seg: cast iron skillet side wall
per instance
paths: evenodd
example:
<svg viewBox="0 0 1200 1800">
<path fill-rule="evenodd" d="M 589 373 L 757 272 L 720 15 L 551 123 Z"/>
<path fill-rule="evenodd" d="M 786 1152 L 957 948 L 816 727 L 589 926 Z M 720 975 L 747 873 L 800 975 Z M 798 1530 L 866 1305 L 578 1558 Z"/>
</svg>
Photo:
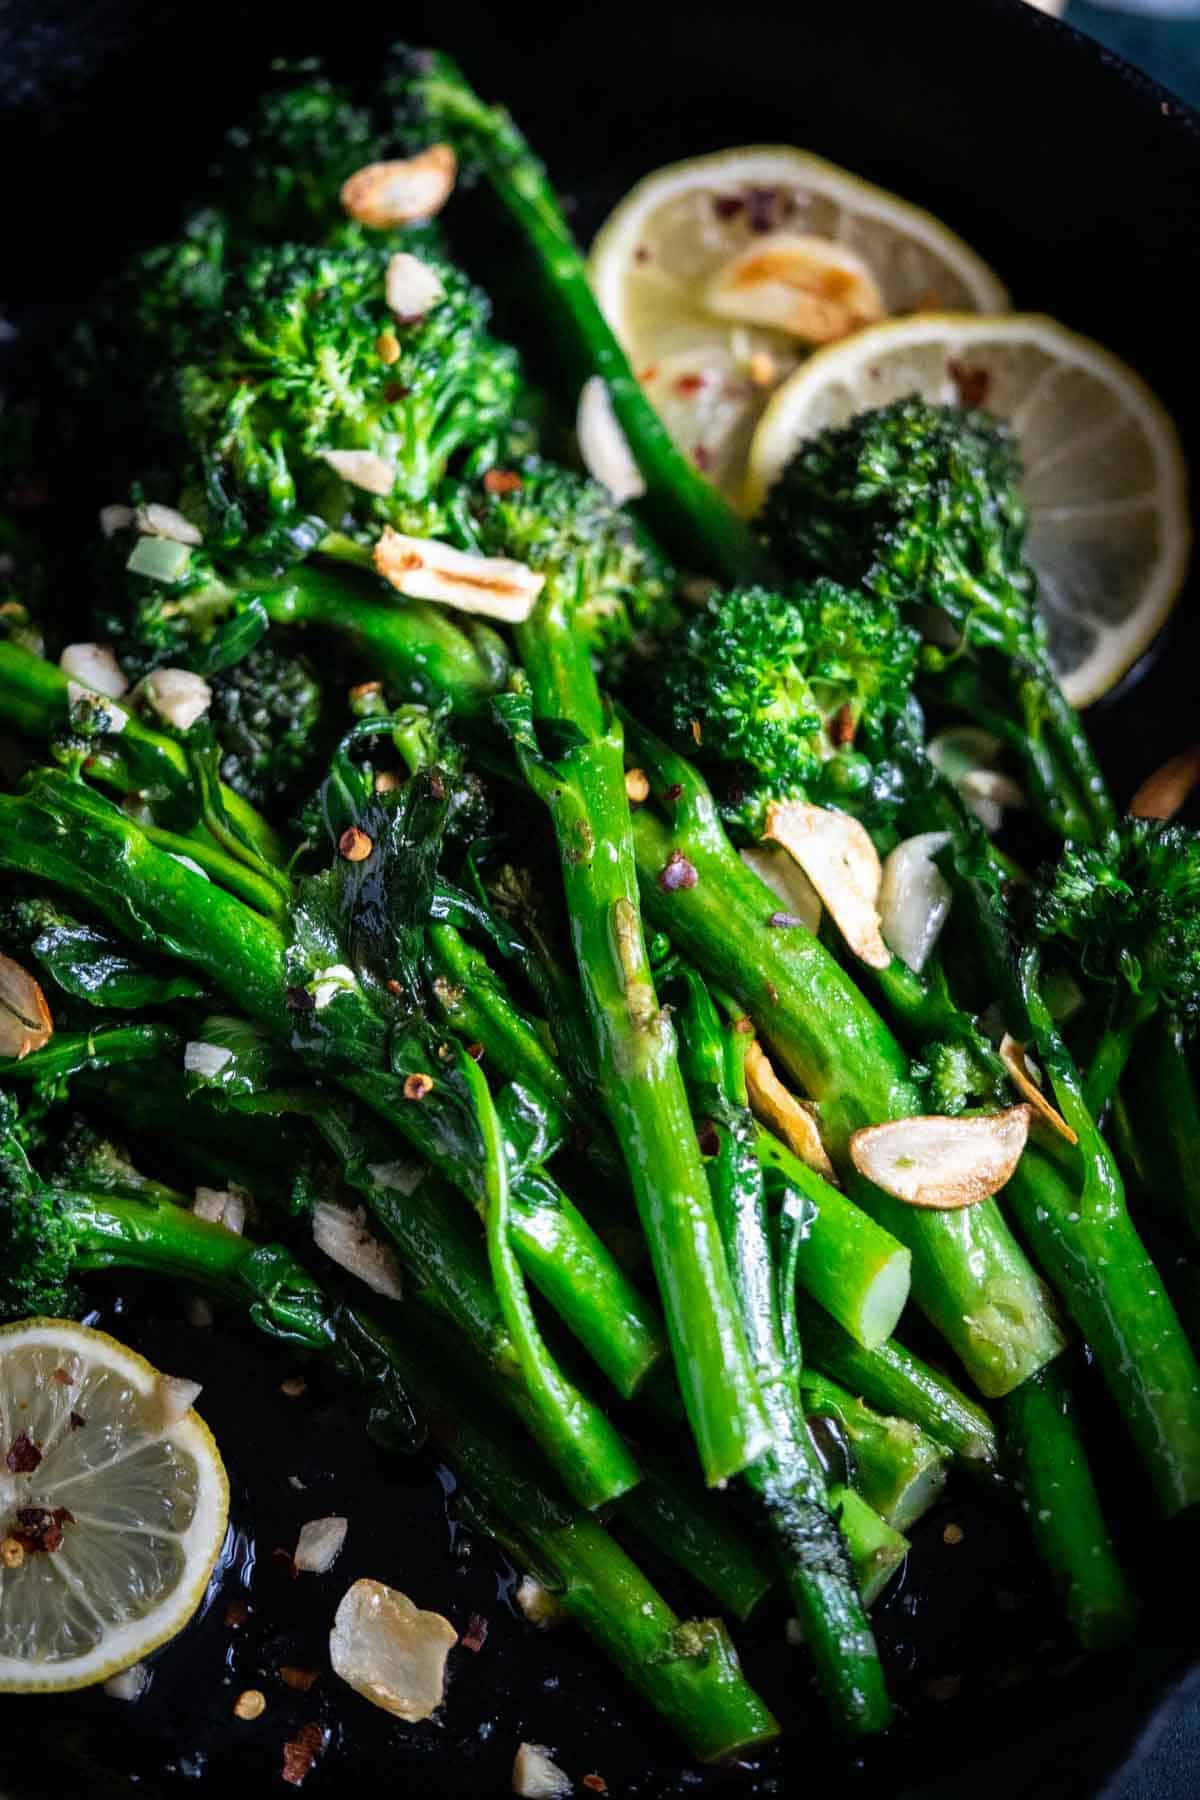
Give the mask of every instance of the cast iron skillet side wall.
<svg viewBox="0 0 1200 1800">
<path fill-rule="evenodd" d="M 577 193 L 586 230 L 632 179 L 666 160 L 742 141 L 803 143 L 923 203 L 964 234 L 1009 280 L 1016 303 L 1056 313 L 1125 354 L 1167 398 L 1200 467 L 1200 392 L 1194 392 L 1194 291 L 1190 280 L 1200 188 L 1200 125 L 1195 116 L 1113 57 L 1015 0 L 876 0 L 784 9 L 741 3 L 727 8 L 567 7 L 552 17 L 495 5 L 322 8 L 212 0 L 203 8 L 142 0 L 10 0 L 0 7 L 0 166 L 6 171 L 0 292 L 19 307 L 64 312 L 129 245 L 170 229 L 179 200 L 195 190 L 222 125 L 242 109 L 270 55 L 320 52 L 349 67 L 366 68 L 394 35 L 454 48 L 484 91 L 510 99 L 562 184 Z M 1043 1716 L 1028 1742 L 995 1745 L 955 1743 L 952 1760 L 930 1756 L 920 1790 L 945 1800 L 996 1789 L 1074 1800 L 1119 1761 L 1145 1710 L 1151 1656 L 1094 1675 L 1094 1705 L 1076 1688 L 1060 1722 Z M 1195 608 L 1182 606 L 1166 654 L 1156 657 L 1137 686 L 1094 721 L 1121 797 L 1159 760 L 1193 733 L 1190 676 L 1198 647 Z M 55 1734 L 53 1703 L 36 1715 L 48 1745 Z"/>
</svg>

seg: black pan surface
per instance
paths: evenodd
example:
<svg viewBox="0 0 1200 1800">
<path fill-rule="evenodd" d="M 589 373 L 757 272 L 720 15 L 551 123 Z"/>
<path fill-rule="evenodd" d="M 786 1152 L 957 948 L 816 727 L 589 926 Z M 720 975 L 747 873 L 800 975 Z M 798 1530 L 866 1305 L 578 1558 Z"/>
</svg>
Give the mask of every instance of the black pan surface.
<svg viewBox="0 0 1200 1800">
<path fill-rule="evenodd" d="M 775 1614 L 748 1634 L 746 1662 L 791 1731 L 785 1743 L 754 1764 L 704 1772 L 687 1764 L 583 1641 L 532 1632 L 511 1607 L 512 1570 L 486 1541 L 454 1520 L 452 1482 L 429 1452 L 389 1459 L 368 1444 L 358 1412 L 311 1370 L 300 1398 L 279 1391 L 298 1366 L 288 1352 L 222 1323 L 202 1332 L 148 1291 L 98 1288 L 96 1322 L 206 1385 L 202 1406 L 227 1459 L 235 1499 L 227 1553 L 202 1616 L 155 1660 L 151 1688 L 135 1707 L 92 1693 L 61 1700 L 8 1701 L 0 1718 L 0 1793 L 18 1796 L 279 1792 L 284 1743 L 310 1722 L 326 1737 L 305 1792 L 502 1796 L 519 1740 L 547 1743 L 577 1782 L 596 1774 L 615 1797 L 792 1795 L 833 1786 L 850 1800 L 955 1800 L 1002 1791 L 1041 1800 L 1099 1797 L 1165 1698 L 1186 1693 L 1196 1634 L 1186 1592 L 1195 1577 L 1196 1526 L 1185 1519 L 1164 1533 L 1129 1465 L 1117 1425 L 1086 1370 L 1079 1371 L 1125 1554 L 1149 1585 L 1146 1630 L 1135 1654 L 1079 1664 L 1010 1504 L 959 1491 L 919 1529 L 908 1570 L 877 1615 L 904 1717 L 891 1743 L 858 1759 L 828 1744 Z M 1165 396 L 1200 464 L 1200 393 L 1194 380 L 1194 259 L 1200 174 L 1200 119 L 1122 63 L 1014 0 L 922 0 L 795 9 L 565 8 L 552 17 L 491 5 L 304 8 L 214 0 L 203 10 L 147 0 L 12 0 L 0 10 L 0 124 L 6 219 L 0 290 L 37 344 L 132 244 L 166 233 L 273 55 L 320 51 L 336 67 L 366 72 L 392 36 L 446 44 L 485 90 L 508 99 L 576 202 L 584 235 L 636 176 L 670 159 L 745 140 L 803 143 L 924 204 L 962 232 L 1008 279 L 1017 304 L 1053 312 L 1127 356 Z M 437 1722 L 401 1727 L 353 1697 L 328 1671 L 324 1643 L 337 1597 L 367 1573 L 446 1613 L 460 1631 L 485 1620 L 482 1648 L 454 1652 L 448 1702 Z M 1195 731 L 1196 612 L 1185 598 L 1162 651 L 1092 721 L 1121 797 Z M 334 1511 L 351 1518 L 346 1550 L 330 1575 L 292 1580 L 281 1558 L 304 1520 Z M 247 1685 L 267 1693 L 267 1712 L 251 1725 L 232 1718 L 232 1699 Z M 22 339 L 8 353 L 16 379 L 29 379 L 35 354 Z M 306 1693 L 280 1680 L 283 1665 L 323 1671 Z M 1156 1800 L 1186 1800 L 1200 1783 L 1157 1790 Z"/>
</svg>

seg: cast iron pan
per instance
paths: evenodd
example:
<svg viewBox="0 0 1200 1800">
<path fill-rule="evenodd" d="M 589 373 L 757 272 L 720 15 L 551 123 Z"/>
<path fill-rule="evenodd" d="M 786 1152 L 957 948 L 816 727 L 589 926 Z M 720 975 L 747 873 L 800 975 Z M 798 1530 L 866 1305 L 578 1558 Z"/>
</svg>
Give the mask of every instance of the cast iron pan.
<svg viewBox="0 0 1200 1800">
<path fill-rule="evenodd" d="M 775 1613 L 746 1635 L 746 1663 L 790 1729 L 782 1745 L 753 1764 L 705 1772 L 690 1766 L 582 1640 L 532 1632 L 510 1606 L 512 1571 L 487 1542 L 454 1521 L 452 1483 L 430 1452 L 389 1459 L 368 1444 L 359 1411 L 312 1370 L 298 1399 L 278 1389 L 298 1369 L 288 1352 L 224 1322 L 201 1332 L 149 1292 L 118 1284 L 97 1291 L 96 1319 L 164 1366 L 204 1381 L 203 1410 L 226 1454 L 234 1495 L 228 1551 L 203 1614 L 155 1660 L 151 1688 L 135 1707 L 96 1694 L 7 1702 L 0 1713 L 0 1789 L 4 1796 L 279 1793 L 284 1742 L 315 1722 L 328 1739 L 304 1786 L 313 1794 L 504 1795 L 517 1741 L 548 1743 L 576 1781 L 594 1773 L 615 1797 L 782 1796 L 833 1786 L 849 1800 L 949 1800 L 1001 1791 L 1035 1800 L 1099 1800 L 1193 1687 L 1195 1527 L 1162 1528 L 1126 1456 L 1120 1429 L 1086 1368 L 1079 1369 L 1093 1442 L 1127 1556 L 1148 1592 L 1146 1625 L 1135 1653 L 1080 1663 L 1031 1554 L 1020 1517 L 1005 1500 L 959 1491 L 919 1529 L 908 1570 L 877 1612 L 903 1720 L 889 1744 L 857 1758 L 829 1744 Z M 574 198 L 585 234 L 634 177 L 669 159 L 747 140 L 805 144 L 923 203 L 961 231 L 1009 280 L 1018 304 L 1052 311 L 1130 358 L 1169 401 L 1200 466 L 1200 390 L 1194 381 L 1196 196 L 1200 189 L 1200 120 L 1090 42 L 1012 0 L 934 0 L 774 10 L 745 0 L 720 11 L 562 7 L 546 19 L 519 3 L 325 7 L 318 16 L 246 0 L 185 7 L 142 0 L 12 0 L 0 13 L 0 98 L 5 221 L 0 285 L 18 318 L 49 335 L 130 245 L 170 231 L 180 202 L 195 191 L 224 124 L 243 109 L 271 55 L 319 52 L 350 71 L 367 71 L 390 36 L 446 44 L 488 93 L 508 98 Z M 323 1646 L 334 1605 L 349 1580 L 368 1573 L 468 1627 L 473 1615 L 487 1622 L 482 1648 L 454 1652 L 449 1698 L 438 1721 L 406 1728 L 366 1706 L 329 1675 Z M 1156 762 L 1193 736 L 1197 619 L 1185 600 L 1166 647 L 1093 721 L 1122 799 Z M 292 1580 L 281 1558 L 307 1517 L 348 1514 L 347 1546 L 331 1574 Z M 268 1710 L 253 1724 L 234 1720 L 231 1701 L 247 1685 L 265 1690 Z M 1155 1778 L 1155 1800 L 1181 1800 L 1197 1791 L 1184 1763 L 1179 1787 Z M 323 1670 L 307 1693 L 278 1678 L 283 1665 Z M 36 351 L 18 345 L 16 378 L 36 373 Z M 961 1544 L 942 1541 L 949 1521 L 964 1528 Z"/>
</svg>

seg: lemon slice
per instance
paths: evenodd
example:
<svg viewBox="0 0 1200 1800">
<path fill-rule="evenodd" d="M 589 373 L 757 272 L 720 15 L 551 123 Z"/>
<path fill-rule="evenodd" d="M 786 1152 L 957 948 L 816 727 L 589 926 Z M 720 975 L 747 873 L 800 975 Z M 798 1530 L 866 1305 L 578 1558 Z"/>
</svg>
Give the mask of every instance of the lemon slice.
<svg viewBox="0 0 1200 1800">
<path fill-rule="evenodd" d="M 883 323 L 816 354 L 776 393 L 755 434 L 749 457 L 746 500 L 754 511 L 799 444 L 827 427 L 840 427 L 857 413 L 915 393 L 932 402 L 982 406 L 1008 422 L 1019 442 L 1024 468 L 1022 489 L 1029 516 L 1027 551 L 1038 577 L 1038 602 L 1047 627 L 1050 655 L 1064 692 L 1073 705 L 1085 707 L 1113 686 L 1151 644 L 1177 598 L 1187 570 L 1190 540 L 1187 468 L 1176 428 L 1156 397 L 1135 372 L 1105 349 L 1043 315 L 1010 314 L 997 318 L 945 314 Z"/>
<path fill-rule="evenodd" d="M 723 151 L 663 168 L 647 177 L 619 204 L 594 240 L 590 268 L 597 299 L 673 438 L 737 505 L 752 432 L 772 392 L 816 346 L 881 317 L 928 309 L 1003 312 L 1009 299 L 997 276 L 961 240 L 924 211 L 814 155 L 787 147 L 750 147 Z"/>
<path fill-rule="evenodd" d="M 228 1483 L 212 1434 L 193 1411 L 166 1425 L 161 1378 L 147 1361 L 106 1334 L 69 1321 L 32 1319 L 0 1331 L 0 1692 L 62 1691 L 92 1685 L 137 1662 L 180 1630 L 200 1604 L 222 1544 L 228 1515 Z"/>
</svg>

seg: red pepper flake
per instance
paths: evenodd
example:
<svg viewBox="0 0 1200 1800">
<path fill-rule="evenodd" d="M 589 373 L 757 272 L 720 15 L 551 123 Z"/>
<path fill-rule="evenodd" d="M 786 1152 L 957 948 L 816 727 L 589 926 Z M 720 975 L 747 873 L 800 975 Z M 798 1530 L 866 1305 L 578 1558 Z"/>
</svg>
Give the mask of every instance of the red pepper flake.
<svg viewBox="0 0 1200 1800">
<path fill-rule="evenodd" d="M 234 1598 L 228 1604 L 224 1613 L 224 1625 L 230 1629 L 240 1629 L 246 1625 L 250 1617 L 250 1609 L 246 1601 L 240 1598 Z"/>
<path fill-rule="evenodd" d="M 702 1154 L 708 1156 L 716 1155 L 720 1147 L 720 1139 L 716 1124 L 708 1118 L 698 1121 L 696 1132 L 698 1146 Z"/>
<path fill-rule="evenodd" d="M 328 1740 L 328 1731 L 314 1721 L 302 1727 L 296 1737 L 284 1744 L 282 1779 L 291 1785 L 300 1786 L 310 1772 L 317 1758 L 324 1749 Z"/>
<path fill-rule="evenodd" d="M 845 703 L 837 711 L 829 723 L 828 734 L 832 743 L 837 747 L 853 744 L 856 728 L 856 723 L 850 703 Z"/>
<path fill-rule="evenodd" d="M 706 472 L 711 469 L 713 460 L 711 451 L 705 446 L 697 443 L 693 452 L 693 459 L 697 468 L 702 472 Z"/>
<path fill-rule="evenodd" d="M 650 260 L 651 253 L 646 245 L 638 245 L 634 252 L 634 261 L 638 264 L 644 264 Z"/>
<path fill-rule="evenodd" d="M 483 487 L 489 494 L 502 495 L 522 490 L 523 486 L 522 478 L 516 471 L 500 469 L 491 469 L 483 476 Z"/>
<path fill-rule="evenodd" d="M 605 1795 L 608 1791 L 607 1784 L 603 1777 L 595 1773 L 590 1773 L 581 1778 L 581 1785 L 593 1792 Z"/>
<path fill-rule="evenodd" d="M 72 1378 L 66 1370 L 60 1367 L 55 1369 L 52 1373 L 52 1378 L 59 1386 L 69 1386 L 72 1382 Z"/>
<path fill-rule="evenodd" d="M 345 860 L 356 863 L 366 859 L 373 853 L 374 845 L 369 835 L 355 825 L 346 829 L 339 838 L 338 843 L 339 853 Z"/>
<path fill-rule="evenodd" d="M 658 365 L 652 365 L 646 366 L 637 373 L 637 379 L 640 385 L 647 385 L 653 381 L 657 376 L 658 372 Z"/>
<path fill-rule="evenodd" d="M 673 804 L 683 797 L 684 790 L 683 783 L 675 783 L 667 787 L 665 791 L 665 798 Z"/>
<path fill-rule="evenodd" d="M 474 1042 L 466 1046 L 466 1054 L 472 1058 L 476 1063 L 482 1062 L 485 1053 L 483 1044 L 478 1042 Z"/>
<path fill-rule="evenodd" d="M 694 888 L 698 880 L 698 875 L 695 868 L 679 849 L 672 851 L 665 866 L 658 876 L 659 886 L 667 892 Z"/>
<path fill-rule="evenodd" d="M 792 196 L 784 191 L 773 188 L 752 187 L 747 190 L 745 200 L 749 228 L 756 233 L 767 233 L 777 228 L 795 210 Z"/>
<path fill-rule="evenodd" d="M 767 922 L 770 927 L 777 928 L 787 928 L 800 926 L 804 924 L 803 919 L 797 915 L 782 911 L 776 911 L 770 915 Z"/>
<path fill-rule="evenodd" d="M 13 1441 L 6 1455 L 6 1465 L 12 1474 L 30 1473 L 36 1470 L 42 1461 L 42 1451 L 23 1429 Z"/>
<path fill-rule="evenodd" d="M 688 373 L 677 378 L 672 385 L 675 392 L 682 395 L 686 395 L 698 392 L 706 385 L 705 377 L 698 373 Z"/>
<path fill-rule="evenodd" d="M 467 1627 L 460 1640 L 461 1648 L 478 1653 L 485 1643 L 489 1628 L 488 1621 L 483 1615 L 476 1613 L 471 1615 Z"/>
<path fill-rule="evenodd" d="M 974 409 L 985 406 L 991 384 L 990 372 L 980 368 L 972 369 L 952 359 L 948 364 L 948 373 L 957 390 L 959 403 L 962 407 Z"/>
<path fill-rule="evenodd" d="M 405 1098 L 411 1101 L 418 1102 L 424 1099 L 432 1089 L 434 1085 L 432 1077 L 421 1071 L 407 1076 L 404 1082 L 403 1091 Z"/>
<path fill-rule="evenodd" d="M 385 386 L 384 395 L 385 399 L 390 405 L 401 399 L 408 397 L 412 390 L 407 386 L 392 381 Z M 424 315 L 417 314 L 408 319 L 401 321 L 403 323 L 414 323 Z"/>
<path fill-rule="evenodd" d="M 308 1668 L 291 1665 L 282 1665 L 278 1671 L 279 1677 L 284 1684 L 295 1691 L 306 1692 L 310 1690 L 319 1678 L 320 1670 L 313 1668 Z"/>
<path fill-rule="evenodd" d="M 69 1418 L 69 1427 L 73 1431 L 83 1428 L 86 1424 L 86 1419 L 83 1415 L 76 1411 L 71 1411 Z"/>
<path fill-rule="evenodd" d="M 745 205 L 744 199 L 739 195 L 721 195 L 713 197 L 713 210 L 716 216 L 721 219 L 729 219 L 734 217 L 742 211 Z"/>
<path fill-rule="evenodd" d="M 388 991 L 396 997 L 403 998 L 405 990 L 400 982 L 393 978 L 389 978 L 385 984 Z"/>
<path fill-rule="evenodd" d="M 51 1510 L 40 1507 L 18 1508 L 16 1515 L 17 1530 L 13 1534 L 27 1553 L 47 1552 L 52 1553 L 61 1547 L 63 1540 L 63 1525 L 75 1523 L 74 1517 L 67 1508 L 61 1507 Z"/>
<path fill-rule="evenodd" d="M 747 1016 L 742 1016 L 733 1024 L 733 1030 L 737 1033 L 743 1035 L 753 1035 L 755 1030 L 754 1021 Z"/>
<path fill-rule="evenodd" d="M 693 719 L 690 723 L 690 730 L 695 744 L 700 747 L 702 743 L 702 729 L 698 720 Z"/>
</svg>

